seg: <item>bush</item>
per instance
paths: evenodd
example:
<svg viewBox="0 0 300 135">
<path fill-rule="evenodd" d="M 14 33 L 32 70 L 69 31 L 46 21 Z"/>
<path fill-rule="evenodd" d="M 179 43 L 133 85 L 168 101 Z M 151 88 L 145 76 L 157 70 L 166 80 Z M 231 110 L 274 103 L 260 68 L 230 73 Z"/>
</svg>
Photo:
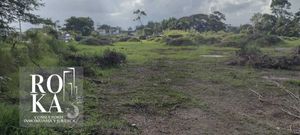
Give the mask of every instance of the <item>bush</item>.
<svg viewBox="0 0 300 135">
<path fill-rule="evenodd" d="M 17 116 L 19 116 L 18 112 L 17 107 L 15 107 L 11 105 L 9 106 L 2 103 L 0 105 L 1 114 L 0 117 L 0 130 L 2 134 L 14 134 L 18 133 L 19 117 Z"/>
<path fill-rule="evenodd" d="M 0 62 L 1 60 L 0 69 L 0 76 L 3 75 L 5 75 L 16 70 L 17 68 L 16 66 L 15 68 L 14 60 L 10 54 L 4 50 L 0 49 Z"/>
<path fill-rule="evenodd" d="M 118 41 L 121 42 L 126 42 L 130 39 L 132 38 L 130 37 L 120 37 Z"/>
<path fill-rule="evenodd" d="M 168 35 L 169 38 L 180 38 L 184 36 L 180 34 L 171 34 L 173 35 Z"/>
<path fill-rule="evenodd" d="M 236 34 L 232 35 L 228 35 L 224 37 L 223 38 L 220 43 L 221 46 L 225 46 L 240 47 L 246 45 L 254 45 L 262 47 L 267 46 L 271 46 L 276 45 L 282 42 L 282 41 L 279 37 L 272 35 L 254 34 L 247 34 L 249 35 L 243 34 Z"/>
<path fill-rule="evenodd" d="M 251 66 L 255 68 L 261 68 L 280 69 L 290 69 L 294 66 L 299 66 L 300 64 L 300 57 L 299 55 L 295 55 L 287 57 L 288 56 L 283 56 L 271 57 L 267 55 L 263 55 L 261 51 L 256 47 L 252 46 L 244 46 L 236 53 L 237 58 L 234 60 L 228 63 L 230 65 L 239 65 L 243 66 L 247 65 Z"/>
<path fill-rule="evenodd" d="M 109 45 L 113 44 L 113 41 L 111 39 L 105 38 L 99 38 L 89 37 L 84 39 L 83 38 L 80 42 L 81 44 L 90 45 Z"/>
<path fill-rule="evenodd" d="M 41 135 L 58 134 L 58 132 L 55 132 L 53 129 L 49 128 L 34 127 L 30 128 L 21 128 L 19 125 L 19 111 L 17 106 L 13 105 L 8 105 L 1 103 L 0 104 L 0 108 L 1 112 L 0 119 L 0 128 L 1 134 L 6 135 L 28 135 L 37 134 Z"/>
<path fill-rule="evenodd" d="M 261 56 L 262 54 L 261 50 L 257 47 L 255 46 L 253 46 L 245 45 L 241 47 L 241 49 L 236 52 L 237 56 L 242 57 L 254 57 Z"/>
<path fill-rule="evenodd" d="M 190 38 L 184 37 L 180 37 L 182 38 L 177 38 L 173 39 L 167 38 L 166 41 L 167 45 L 180 46 L 190 45 L 194 45 L 194 43 Z"/>
<path fill-rule="evenodd" d="M 76 35 L 74 39 L 75 39 L 75 41 L 79 42 L 80 41 L 86 38 L 86 37 L 78 35 Z"/>
<path fill-rule="evenodd" d="M 148 38 L 145 36 L 139 36 L 139 40 L 146 40 Z"/>
<path fill-rule="evenodd" d="M 128 39 L 128 42 L 141 42 L 141 40 L 137 38 L 133 38 L 135 37 Z"/>
<path fill-rule="evenodd" d="M 124 54 L 117 52 L 114 50 L 112 50 L 108 49 L 104 51 L 104 54 L 102 58 L 98 59 L 98 64 L 102 67 L 109 67 L 118 66 L 126 61 L 126 56 Z"/>
<path fill-rule="evenodd" d="M 69 45 L 68 48 L 70 51 L 75 53 L 79 51 L 79 49 L 75 46 L 73 45 Z"/>
<path fill-rule="evenodd" d="M 96 75 L 96 70 L 98 67 L 105 68 L 118 66 L 126 62 L 126 55 L 123 54 L 115 51 L 116 50 L 111 50 L 107 49 L 109 50 L 105 50 L 103 55 L 90 55 L 69 53 L 63 55 L 63 61 L 61 61 L 61 65 L 70 66 L 79 66 L 83 67 L 85 76 L 91 76 Z"/>
<path fill-rule="evenodd" d="M 272 46 L 277 44 L 281 42 L 282 41 L 279 37 L 272 35 L 256 34 L 250 34 L 252 35 L 248 35 L 245 40 L 244 42 L 248 43 L 249 44 L 253 44 L 259 46 Z"/>
</svg>

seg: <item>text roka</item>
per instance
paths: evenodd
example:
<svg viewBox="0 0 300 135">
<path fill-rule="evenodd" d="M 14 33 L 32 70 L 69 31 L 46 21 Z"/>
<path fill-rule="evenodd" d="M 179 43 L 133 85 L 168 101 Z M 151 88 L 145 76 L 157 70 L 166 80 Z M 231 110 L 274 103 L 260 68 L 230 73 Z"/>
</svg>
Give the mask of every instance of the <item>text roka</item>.
<svg viewBox="0 0 300 135">
<path fill-rule="evenodd" d="M 46 83 L 47 87 L 46 87 L 48 92 L 47 93 L 42 86 L 43 81 L 44 83 L 44 78 L 42 75 L 36 74 L 31 74 L 32 82 L 32 90 L 30 94 L 31 94 L 32 98 L 32 113 L 51 113 L 52 109 L 56 109 L 58 113 L 63 113 L 57 95 L 58 94 L 60 93 L 63 87 L 63 81 L 60 75 L 56 74 L 53 74 L 48 77 L 46 81 L 47 81 Z M 53 97 L 50 106 L 48 110 L 46 110 L 40 102 L 46 95 L 49 91 L 49 93 L 53 94 Z M 51 86 L 51 80 L 56 78 L 58 81 L 58 85 L 57 90 L 53 90 Z M 37 106 L 39 108 L 40 112 L 37 110 Z M 38 93 L 36 88 L 38 88 Z"/>
</svg>

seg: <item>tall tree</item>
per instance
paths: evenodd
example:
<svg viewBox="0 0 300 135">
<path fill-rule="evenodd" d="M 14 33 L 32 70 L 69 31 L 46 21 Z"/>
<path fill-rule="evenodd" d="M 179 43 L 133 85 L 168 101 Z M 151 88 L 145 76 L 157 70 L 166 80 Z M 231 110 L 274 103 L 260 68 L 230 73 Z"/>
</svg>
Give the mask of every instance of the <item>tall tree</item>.
<svg viewBox="0 0 300 135">
<path fill-rule="evenodd" d="M 287 0 L 272 0 L 272 2 L 270 6 L 273 14 L 275 14 L 277 18 L 282 17 L 290 16 L 293 13 L 291 13 L 286 10 L 290 9 L 291 5 L 291 3 Z"/>
<path fill-rule="evenodd" d="M 142 10 L 138 9 L 132 13 L 137 16 L 135 17 L 134 21 L 139 21 L 141 25 L 142 26 L 143 26 L 142 17 L 147 16 L 146 12 Z"/>
<path fill-rule="evenodd" d="M 94 29 L 94 21 L 89 17 L 75 17 L 73 16 L 66 20 L 65 29 L 65 30 L 69 31 L 73 31 L 84 36 L 89 36 Z"/>
<path fill-rule="evenodd" d="M 205 14 L 197 14 L 193 15 L 189 17 L 191 21 L 191 27 L 196 30 L 200 32 L 207 31 L 209 31 L 209 24 L 208 19 L 209 21 L 209 16 Z"/>
<path fill-rule="evenodd" d="M 110 25 L 104 24 L 97 27 L 99 28 L 97 28 L 98 30 L 102 29 L 106 31 L 107 33 L 111 27 Z"/>
<path fill-rule="evenodd" d="M 216 31 L 225 30 L 226 26 L 224 22 L 222 22 L 226 20 L 226 19 L 224 14 L 218 11 L 214 11 L 213 13 L 209 15 L 208 23 L 209 25 L 209 30 L 214 31 Z"/>
<path fill-rule="evenodd" d="M 176 18 L 172 17 L 168 19 L 162 21 L 162 26 L 164 30 L 169 29 L 173 30 L 171 29 L 177 29 L 177 22 L 178 20 Z"/>
<path fill-rule="evenodd" d="M 187 17 L 182 17 L 184 18 L 180 18 L 178 21 L 177 25 L 178 29 L 185 30 L 189 30 L 191 27 L 191 22 L 189 18 Z"/>
<path fill-rule="evenodd" d="M 251 18 L 251 22 L 253 23 L 254 29 L 254 33 L 259 33 L 257 32 L 261 33 L 270 34 L 275 34 L 276 30 L 275 26 L 277 22 L 277 18 L 274 16 L 269 14 L 265 14 L 257 13 Z"/>
<path fill-rule="evenodd" d="M 38 9 L 38 7 L 43 6 L 43 3 L 41 3 L 41 0 L 1 0 L 0 3 L 0 27 L 1 31 L 6 32 L 10 31 L 15 29 L 9 25 L 10 23 L 19 22 L 20 25 L 21 23 L 21 21 L 26 22 L 34 23 L 38 23 L 37 19 L 38 21 L 39 16 L 31 13 L 33 11 Z"/>
</svg>

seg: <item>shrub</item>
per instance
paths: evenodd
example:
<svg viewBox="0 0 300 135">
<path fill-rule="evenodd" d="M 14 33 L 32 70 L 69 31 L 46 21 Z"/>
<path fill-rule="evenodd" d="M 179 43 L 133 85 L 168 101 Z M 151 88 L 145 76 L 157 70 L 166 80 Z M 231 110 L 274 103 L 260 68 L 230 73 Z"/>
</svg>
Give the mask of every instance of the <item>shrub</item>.
<svg viewBox="0 0 300 135">
<path fill-rule="evenodd" d="M 11 105 L 9 106 L 2 103 L 0 105 L 1 114 L 0 117 L 0 130 L 2 134 L 14 134 L 18 133 L 19 117 L 17 116 L 19 116 L 18 112 L 17 107 Z"/>
<path fill-rule="evenodd" d="M 278 37 L 273 35 L 257 34 L 251 34 L 247 36 L 244 42 L 248 43 L 249 44 L 253 44 L 259 46 L 270 46 L 275 45 L 281 42 L 282 40 Z"/>
<path fill-rule="evenodd" d="M 124 54 L 117 52 L 114 50 L 112 50 L 108 49 L 104 51 L 104 56 L 99 59 L 98 60 L 98 64 L 102 67 L 109 67 L 118 66 L 126 61 L 126 56 Z"/>
<path fill-rule="evenodd" d="M 69 45 L 68 48 L 70 51 L 75 53 L 78 52 L 79 49 L 75 46 L 73 45 Z"/>
<path fill-rule="evenodd" d="M 14 61 L 10 54 L 7 51 L 0 49 L 0 62 L 1 60 L 0 69 L 0 76 L 3 75 L 4 75 L 13 71 L 16 70 L 17 66 L 16 68 L 14 64 L 13 60 Z"/>
<path fill-rule="evenodd" d="M 76 35 L 74 39 L 76 39 L 74 40 L 78 42 L 85 38 L 84 36 Z"/>
<path fill-rule="evenodd" d="M 42 56 L 44 49 L 45 51 L 43 44 L 43 43 L 45 40 L 43 33 L 41 33 L 38 31 L 27 31 L 26 33 L 26 37 L 29 41 L 28 45 L 27 43 L 28 54 L 30 58 L 35 59 L 40 59 Z"/>
<path fill-rule="evenodd" d="M 96 69 L 100 67 L 103 68 L 113 67 L 121 65 L 123 63 L 125 63 L 126 59 L 126 55 L 123 54 L 115 51 L 116 50 L 112 50 L 106 49 L 108 50 L 105 50 L 103 55 L 90 55 L 80 54 L 68 53 L 63 55 L 63 60 L 61 61 L 61 65 L 70 66 L 82 66 L 84 70 L 84 75 L 87 76 L 91 76 L 96 75 Z"/>
<path fill-rule="evenodd" d="M 173 35 L 168 35 L 169 38 L 180 38 L 184 36 L 180 34 L 171 34 Z"/>
<path fill-rule="evenodd" d="M 83 38 L 80 42 L 81 44 L 90 45 L 109 45 L 113 44 L 113 41 L 111 39 L 105 38 L 101 38 L 101 39 L 99 38 L 89 37 L 84 39 Z"/>
<path fill-rule="evenodd" d="M 180 37 L 182 38 L 177 38 L 173 39 L 167 38 L 166 41 L 167 45 L 180 46 L 190 45 L 194 45 L 194 43 L 190 38 L 184 37 Z"/>
<path fill-rule="evenodd" d="M 235 53 L 240 57 L 254 57 L 262 55 L 262 53 L 260 49 L 258 47 L 254 46 L 245 45 L 241 47 L 242 48 Z"/>
<path fill-rule="evenodd" d="M 139 40 L 146 40 L 148 38 L 145 36 L 139 36 Z"/>
<path fill-rule="evenodd" d="M 128 39 L 128 42 L 141 42 L 141 40 L 137 38 L 133 38 L 135 37 Z"/>
<path fill-rule="evenodd" d="M 121 42 L 126 42 L 130 39 L 132 38 L 130 37 L 120 37 L 118 41 Z"/>
<path fill-rule="evenodd" d="M 221 46 L 225 46 L 240 47 L 246 45 L 254 45 L 262 47 L 267 46 L 271 46 L 279 44 L 279 43 L 283 41 L 278 37 L 273 35 L 272 35 L 254 34 L 236 34 L 232 35 L 228 35 L 224 37 L 223 38 L 220 43 Z"/>
<path fill-rule="evenodd" d="M 294 66 L 299 66 L 300 64 L 300 57 L 299 55 L 295 55 L 287 57 L 288 56 L 283 56 L 271 57 L 267 55 L 263 55 L 261 51 L 256 47 L 252 46 L 244 46 L 236 53 L 237 58 L 234 60 L 228 63 L 230 65 L 240 65 L 242 66 L 247 65 L 251 66 L 255 68 L 261 68 L 280 69 L 290 69 Z"/>
</svg>

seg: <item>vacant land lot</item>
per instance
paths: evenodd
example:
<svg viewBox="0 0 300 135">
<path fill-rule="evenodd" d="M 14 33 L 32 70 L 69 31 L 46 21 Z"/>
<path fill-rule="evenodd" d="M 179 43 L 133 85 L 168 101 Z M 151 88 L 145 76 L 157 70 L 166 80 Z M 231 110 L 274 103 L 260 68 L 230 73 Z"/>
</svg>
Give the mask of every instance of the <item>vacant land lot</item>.
<svg viewBox="0 0 300 135">
<path fill-rule="evenodd" d="M 297 120 L 281 110 L 280 103 L 285 102 L 290 99 L 289 95 L 280 87 L 272 82 L 272 80 L 280 83 L 294 92 L 300 86 L 295 83 L 288 83 L 294 80 L 299 80 L 299 75 L 298 71 L 288 70 L 254 69 L 250 67 L 230 66 L 224 64 L 234 57 L 236 49 L 227 47 L 201 46 L 192 46 L 178 47 L 163 45 L 156 42 L 142 41 L 144 42 L 131 42 L 117 43 L 113 46 L 105 47 L 90 46 L 78 45 L 80 49 L 80 53 L 96 53 L 101 51 L 106 48 L 112 48 L 117 50 L 126 54 L 128 59 L 126 64 L 116 69 L 99 70 L 97 77 L 89 78 L 94 83 L 89 83 L 89 90 L 86 97 L 86 111 L 87 123 L 91 124 L 94 131 L 99 133 L 144 134 L 261 134 L 285 134 L 289 133 L 292 126 L 297 126 Z M 264 52 L 274 55 L 279 55 L 287 52 L 292 48 L 286 49 L 265 48 Z"/>
</svg>

